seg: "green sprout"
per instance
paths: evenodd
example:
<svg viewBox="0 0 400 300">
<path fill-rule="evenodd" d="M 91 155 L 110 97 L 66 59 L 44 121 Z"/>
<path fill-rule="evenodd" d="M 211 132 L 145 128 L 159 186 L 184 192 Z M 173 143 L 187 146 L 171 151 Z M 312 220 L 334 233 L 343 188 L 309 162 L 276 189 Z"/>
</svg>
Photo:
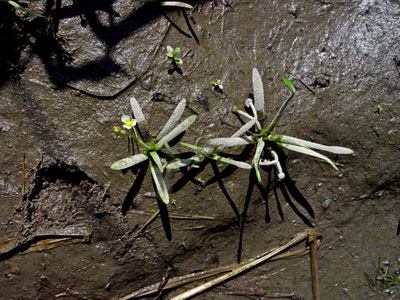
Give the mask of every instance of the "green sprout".
<svg viewBox="0 0 400 300">
<path fill-rule="evenodd" d="M 130 101 L 132 109 L 135 119 L 123 114 L 121 120 L 123 123 L 123 129 L 119 126 L 114 127 L 114 131 L 117 133 L 123 134 L 136 141 L 143 149 L 141 153 L 116 161 L 111 165 L 111 169 L 118 170 L 129 168 L 147 160 L 149 161 L 151 172 L 158 195 L 165 204 L 169 204 L 169 196 L 167 187 L 163 178 L 166 164 L 159 156 L 159 152 L 165 147 L 172 156 L 172 152 L 168 143 L 170 142 L 186 130 L 196 119 L 198 115 L 191 115 L 182 122 L 178 124 L 186 105 L 186 100 L 184 99 L 179 103 L 164 127 L 158 135 L 150 144 L 146 144 L 138 135 L 135 127 L 145 123 L 144 115 L 136 99 L 133 96 Z"/>
<path fill-rule="evenodd" d="M 377 105 L 375 109 L 375 112 L 379 114 L 380 114 L 380 113 L 382 110 L 383 109 L 381 105 Z"/>
<path fill-rule="evenodd" d="M 265 129 L 262 129 L 260 121 L 264 116 L 264 95 L 262 82 L 259 72 L 254 67 L 252 75 L 254 94 L 254 103 L 252 99 L 247 99 L 244 105 L 250 109 L 251 114 L 240 110 L 234 107 L 232 111 L 250 120 L 232 137 L 228 138 L 216 138 L 209 141 L 210 146 L 218 147 L 229 147 L 256 144 L 256 148 L 252 163 L 255 170 L 258 181 L 261 182 L 261 178 L 259 166 L 275 166 L 277 170 L 279 181 L 285 178 L 277 153 L 269 145 L 273 143 L 281 148 L 290 150 L 316 157 L 328 162 L 333 168 L 337 170 L 336 165 L 327 157 L 313 150 L 313 149 L 325 151 L 337 154 L 353 154 L 352 150 L 347 148 L 335 146 L 327 146 L 288 136 L 276 134 L 273 131 L 281 118 L 285 109 L 295 93 L 295 87 L 292 82 L 288 79 L 283 80 L 291 92 L 290 96 L 286 99 L 273 119 Z M 244 136 L 240 135 L 247 134 Z"/>
<path fill-rule="evenodd" d="M 33 16 L 38 17 L 46 17 L 42 15 L 31 11 L 21 6 L 21 5 L 14 1 L 8 0 L 0 0 L 0 2 L 8 3 L 9 4 L 15 8 Z"/>
<path fill-rule="evenodd" d="M 212 85 L 214 88 L 215 89 L 221 92 L 223 92 L 223 85 L 221 84 L 221 80 L 219 79 L 214 81 L 213 80 Z"/>
<path fill-rule="evenodd" d="M 179 47 L 175 48 L 175 50 L 170 46 L 168 44 L 167 49 L 167 56 L 173 60 L 173 62 L 179 65 L 183 64 L 183 60 L 180 58 L 176 57 L 179 53 L 180 52 L 180 48 Z"/>
<path fill-rule="evenodd" d="M 377 267 L 374 276 L 371 278 L 368 274 L 364 272 L 364 279 L 365 283 L 361 285 L 352 287 L 355 288 L 364 287 L 368 287 L 371 291 L 377 294 L 385 294 L 392 295 L 397 292 L 400 288 L 400 275 L 399 271 L 390 272 L 390 261 L 382 262 L 379 256 L 377 263 Z"/>
</svg>

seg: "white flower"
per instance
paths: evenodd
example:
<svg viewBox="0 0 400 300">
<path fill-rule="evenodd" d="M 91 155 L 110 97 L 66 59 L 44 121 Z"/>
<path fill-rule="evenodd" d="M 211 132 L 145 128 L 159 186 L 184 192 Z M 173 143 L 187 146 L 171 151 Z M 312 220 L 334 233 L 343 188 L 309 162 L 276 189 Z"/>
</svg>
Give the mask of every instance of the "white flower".
<svg viewBox="0 0 400 300">
<path fill-rule="evenodd" d="M 127 129 L 132 129 L 135 125 L 136 127 L 136 120 L 127 115 L 123 115 L 121 118 L 121 120 L 124 124 L 123 127 Z"/>
</svg>

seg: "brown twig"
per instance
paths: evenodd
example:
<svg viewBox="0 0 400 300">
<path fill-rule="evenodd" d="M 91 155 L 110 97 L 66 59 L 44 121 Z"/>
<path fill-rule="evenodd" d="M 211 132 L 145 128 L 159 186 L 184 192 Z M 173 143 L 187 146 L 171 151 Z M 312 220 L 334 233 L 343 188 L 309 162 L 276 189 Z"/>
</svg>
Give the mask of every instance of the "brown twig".
<svg viewBox="0 0 400 300">
<path fill-rule="evenodd" d="M 308 238 L 308 242 L 310 243 L 310 254 L 311 268 L 312 282 L 312 286 L 313 300 L 320 300 L 319 282 L 318 271 L 317 249 L 317 244 L 322 235 L 320 231 L 316 231 L 311 234 L 310 234 Z"/>
<path fill-rule="evenodd" d="M 222 277 L 228 279 L 252 267 L 267 261 L 269 262 L 281 259 L 300 257 L 311 252 L 307 249 L 303 249 L 285 253 L 277 254 L 298 243 L 312 235 L 319 237 L 320 232 L 314 229 L 310 229 L 300 234 L 285 245 L 271 251 L 266 252 L 252 260 L 239 264 L 230 265 L 205 271 L 193 273 L 178 277 L 171 278 L 164 286 L 163 290 L 167 290 L 216 275 L 226 273 L 215 280 L 218 280 Z M 157 293 L 160 283 L 158 283 L 148 286 L 119 299 L 120 300 L 127 300 L 141 297 Z M 172 298 L 175 299 L 188 299 L 186 298 Z M 199 291 L 195 294 L 191 293 L 192 296 L 199 293 Z M 203 284 L 199 287 L 205 286 Z M 211 284 L 208 288 L 213 286 Z M 177 296 L 180 297 L 184 294 Z"/>
</svg>

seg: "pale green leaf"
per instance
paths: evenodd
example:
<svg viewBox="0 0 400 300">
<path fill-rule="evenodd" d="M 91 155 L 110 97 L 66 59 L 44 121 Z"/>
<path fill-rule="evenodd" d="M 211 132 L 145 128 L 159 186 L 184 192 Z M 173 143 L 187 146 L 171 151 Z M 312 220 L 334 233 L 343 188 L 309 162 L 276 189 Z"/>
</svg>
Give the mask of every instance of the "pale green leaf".
<svg viewBox="0 0 400 300">
<path fill-rule="evenodd" d="M 158 194 L 163 202 L 166 204 L 170 203 L 169 202 L 169 196 L 167 187 L 163 178 L 163 172 L 159 169 L 157 165 L 153 165 L 153 164 L 150 160 L 150 167 L 152 175 Z"/>
<path fill-rule="evenodd" d="M 244 162 L 238 161 L 228 158 L 217 155 L 213 155 L 215 156 L 209 157 L 217 161 L 220 161 L 225 163 L 230 164 L 243 169 L 250 169 L 252 168 L 251 165 L 248 164 Z"/>
<path fill-rule="evenodd" d="M 182 99 L 177 106 L 167 122 L 164 127 L 159 134 L 156 139 L 158 140 L 160 139 L 170 132 L 176 125 L 179 121 L 183 113 L 186 106 L 186 100 L 184 99 Z"/>
<path fill-rule="evenodd" d="M 327 162 L 336 170 L 338 170 L 335 164 L 327 157 L 313 150 L 300 146 L 282 143 L 276 143 L 280 146 L 289 150 L 290 150 L 305 154 L 319 158 Z"/>
<path fill-rule="evenodd" d="M 194 7 L 189 4 L 183 2 L 175 1 L 164 1 L 159 4 L 162 6 L 169 6 L 185 8 L 190 9 L 194 9 L 192 8 Z"/>
<path fill-rule="evenodd" d="M 172 140 L 182 133 L 189 127 L 190 127 L 193 122 L 197 119 L 197 115 L 192 115 L 186 119 L 165 136 L 156 144 L 156 149 L 158 150 L 165 146 L 164 145 Z"/>
<path fill-rule="evenodd" d="M 203 148 L 198 146 L 186 143 L 181 142 L 180 144 L 183 146 L 191 149 L 198 152 L 203 155 L 207 157 L 209 156 L 209 152 Z"/>
<path fill-rule="evenodd" d="M 128 168 L 138 164 L 148 159 L 148 157 L 144 154 L 140 153 L 142 154 L 139 154 L 125 158 L 121 160 L 114 162 L 111 166 L 112 169 L 119 170 Z"/>
<path fill-rule="evenodd" d="M 170 56 L 168 57 L 173 57 L 173 55 L 174 49 L 170 46 L 168 44 L 166 48 L 168 53 L 172 55 Z"/>
<path fill-rule="evenodd" d="M 46 17 L 42 15 L 31 11 L 23 7 L 19 4 L 14 1 L 10 0 L 4 0 L 0 2 L 5 2 L 9 3 L 12 6 L 26 13 L 37 17 L 41 17 L 43 18 Z"/>
<path fill-rule="evenodd" d="M 156 164 L 158 168 L 159 168 L 162 173 L 164 168 L 161 161 L 161 160 L 159 156 L 155 151 L 153 151 L 149 152 L 149 153 L 153 160 Z"/>
<path fill-rule="evenodd" d="M 197 164 L 202 162 L 203 160 L 197 157 L 194 157 L 186 159 L 181 159 L 177 161 L 170 163 L 166 166 L 166 169 L 176 169 L 193 165 L 193 164 Z"/>
</svg>

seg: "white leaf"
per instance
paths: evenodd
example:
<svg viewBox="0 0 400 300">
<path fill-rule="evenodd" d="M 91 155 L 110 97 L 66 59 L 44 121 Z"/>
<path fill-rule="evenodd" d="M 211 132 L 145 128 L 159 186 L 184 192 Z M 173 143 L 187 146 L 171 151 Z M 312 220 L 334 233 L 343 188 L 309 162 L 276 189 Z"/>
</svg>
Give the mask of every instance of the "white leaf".
<svg viewBox="0 0 400 300">
<path fill-rule="evenodd" d="M 153 165 L 151 161 L 150 162 L 150 167 L 153 179 L 158 193 L 161 199 L 165 204 L 169 204 L 169 196 L 168 191 L 163 178 L 163 174 L 157 166 L 158 165 Z"/>
<path fill-rule="evenodd" d="M 336 170 L 338 170 L 335 164 L 327 157 L 313 150 L 300 146 L 282 143 L 283 144 L 277 143 L 280 146 L 289 150 L 290 150 L 305 154 L 319 158 L 327 162 Z"/>
<path fill-rule="evenodd" d="M 132 96 L 130 99 L 130 102 L 133 113 L 136 120 L 139 124 L 145 121 L 145 117 L 139 104 L 135 98 L 135 97 Z"/>
<path fill-rule="evenodd" d="M 182 99 L 177 106 L 171 116 L 167 122 L 164 127 L 159 134 L 156 139 L 158 140 L 160 139 L 170 132 L 176 125 L 179 121 L 184 111 L 186 104 L 186 100 L 184 99 Z"/>
<path fill-rule="evenodd" d="M 254 119 L 250 121 L 245 124 L 236 132 L 231 136 L 233 137 L 238 137 L 245 133 L 253 127 L 256 122 L 256 120 Z"/>
<path fill-rule="evenodd" d="M 254 97 L 254 103 L 258 116 L 259 119 L 262 119 L 264 116 L 264 93 L 262 80 L 260 75 L 257 69 L 253 67 L 252 76 L 253 85 Z"/>
<path fill-rule="evenodd" d="M 119 170 L 128 168 L 140 163 L 148 159 L 148 157 L 144 154 L 140 153 L 142 154 L 139 154 L 125 158 L 121 160 L 114 162 L 111 166 L 112 169 Z"/>
<path fill-rule="evenodd" d="M 162 148 L 164 145 L 172 140 L 187 129 L 197 118 L 197 115 L 193 115 L 189 117 L 182 122 L 170 132 L 165 136 L 156 144 L 156 148 L 157 150 Z"/>
<path fill-rule="evenodd" d="M 257 144 L 253 160 L 253 165 L 255 169 L 256 175 L 259 182 L 261 182 L 261 177 L 258 166 L 259 164 L 260 158 L 262 154 L 262 152 L 264 148 L 265 142 L 261 139 L 263 138 L 258 138 L 257 140 Z"/>
<path fill-rule="evenodd" d="M 328 146 L 317 143 L 312 142 L 301 139 L 283 135 L 279 141 L 288 144 L 290 144 L 307 147 L 320 150 L 329 152 L 337 154 L 352 154 L 353 152 L 351 149 L 343 147 L 335 146 Z"/>
<path fill-rule="evenodd" d="M 252 144 L 255 142 L 251 136 L 247 136 L 245 137 L 239 137 L 221 138 L 217 138 L 213 139 L 208 142 L 211 145 L 215 147 L 229 147 L 245 145 Z"/>
</svg>

